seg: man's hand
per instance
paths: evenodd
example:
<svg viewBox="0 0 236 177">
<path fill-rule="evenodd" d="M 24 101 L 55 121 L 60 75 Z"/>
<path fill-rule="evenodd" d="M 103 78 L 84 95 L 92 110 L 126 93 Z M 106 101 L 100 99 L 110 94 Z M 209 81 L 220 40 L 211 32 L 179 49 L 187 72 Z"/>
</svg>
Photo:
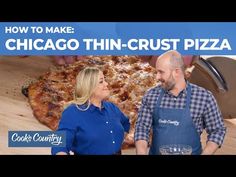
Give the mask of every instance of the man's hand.
<svg viewBox="0 0 236 177">
<path fill-rule="evenodd" d="M 147 141 L 143 140 L 139 140 L 135 142 L 136 150 L 136 154 L 139 155 L 147 155 L 148 154 L 147 150 L 148 152 L 148 145 Z"/>
<path fill-rule="evenodd" d="M 209 141 L 208 141 L 205 148 L 204 149 L 201 155 L 213 155 L 219 147 L 219 145 L 213 142 Z"/>
</svg>

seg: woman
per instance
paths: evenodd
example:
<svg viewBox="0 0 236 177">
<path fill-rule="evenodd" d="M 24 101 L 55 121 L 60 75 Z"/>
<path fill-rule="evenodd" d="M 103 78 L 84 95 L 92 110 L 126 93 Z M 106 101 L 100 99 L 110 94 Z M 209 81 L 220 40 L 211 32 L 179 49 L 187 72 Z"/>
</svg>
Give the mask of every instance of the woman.
<svg viewBox="0 0 236 177">
<path fill-rule="evenodd" d="M 128 132 L 130 127 L 129 119 L 120 111 L 118 107 L 111 103 L 104 100 L 109 96 L 109 91 L 107 85 L 108 85 L 104 78 L 102 71 L 95 67 L 87 67 L 80 72 L 77 77 L 76 80 L 75 99 L 71 102 L 70 102 L 68 107 L 63 111 L 61 119 L 59 124 L 58 131 L 66 131 L 66 147 L 52 147 L 52 154 L 69 154 L 71 150 L 74 154 L 89 155 L 105 155 L 120 154 L 121 148 L 124 138 L 124 132 Z"/>
</svg>

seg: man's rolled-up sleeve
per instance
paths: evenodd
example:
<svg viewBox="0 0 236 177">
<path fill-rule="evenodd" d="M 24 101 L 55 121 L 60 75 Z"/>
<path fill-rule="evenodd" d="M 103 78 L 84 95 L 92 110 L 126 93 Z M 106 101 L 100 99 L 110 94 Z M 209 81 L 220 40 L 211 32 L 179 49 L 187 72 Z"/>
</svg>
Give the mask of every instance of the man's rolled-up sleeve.
<svg viewBox="0 0 236 177">
<path fill-rule="evenodd" d="M 221 147 L 223 143 L 226 132 L 226 128 L 224 124 L 223 118 L 220 110 L 217 104 L 216 100 L 212 94 L 210 94 L 209 98 L 208 103 L 205 108 L 204 113 L 204 118 L 205 128 L 208 135 L 207 137 L 207 141 L 211 141 L 219 145 L 219 147 Z"/>
<path fill-rule="evenodd" d="M 146 96 L 144 96 L 142 100 L 142 104 L 139 110 L 138 115 L 137 121 L 135 127 L 135 133 L 134 137 L 135 141 L 141 140 L 145 140 L 145 141 L 149 142 L 149 138 L 150 130 L 152 123 L 152 112 L 150 106 L 150 105 Z"/>
</svg>

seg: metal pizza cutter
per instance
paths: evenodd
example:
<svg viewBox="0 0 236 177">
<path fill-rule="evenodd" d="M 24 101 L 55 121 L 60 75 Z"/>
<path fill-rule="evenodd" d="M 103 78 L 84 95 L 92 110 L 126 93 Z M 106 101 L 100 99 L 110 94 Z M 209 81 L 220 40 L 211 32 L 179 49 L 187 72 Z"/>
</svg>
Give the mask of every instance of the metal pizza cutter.
<svg viewBox="0 0 236 177">
<path fill-rule="evenodd" d="M 204 59 L 200 57 L 199 58 L 194 64 L 194 67 L 188 80 L 192 83 L 196 84 L 205 88 L 211 91 L 215 97 L 217 101 L 224 118 L 225 119 L 236 118 L 236 60 L 232 58 L 227 57 L 223 57 L 215 56 L 217 57 L 212 57 Z"/>
</svg>

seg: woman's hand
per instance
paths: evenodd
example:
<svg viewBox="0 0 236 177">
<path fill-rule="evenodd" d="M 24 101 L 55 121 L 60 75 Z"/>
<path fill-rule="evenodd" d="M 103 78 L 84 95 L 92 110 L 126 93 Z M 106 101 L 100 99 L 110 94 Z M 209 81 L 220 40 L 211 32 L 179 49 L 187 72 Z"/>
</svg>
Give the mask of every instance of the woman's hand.
<svg viewBox="0 0 236 177">
<path fill-rule="evenodd" d="M 122 145 L 122 149 L 125 149 L 130 147 L 134 147 L 134 139 L 132 134 L 131 133 L 127 134 L 129 133 L 125 133 L 124 140 Z"/>
<path fill-rule="evenodd" d="M 56 155 L 67 155 L 67 153 L 65 152 L 60 152 L 56 153 Z"/>
</svg>

